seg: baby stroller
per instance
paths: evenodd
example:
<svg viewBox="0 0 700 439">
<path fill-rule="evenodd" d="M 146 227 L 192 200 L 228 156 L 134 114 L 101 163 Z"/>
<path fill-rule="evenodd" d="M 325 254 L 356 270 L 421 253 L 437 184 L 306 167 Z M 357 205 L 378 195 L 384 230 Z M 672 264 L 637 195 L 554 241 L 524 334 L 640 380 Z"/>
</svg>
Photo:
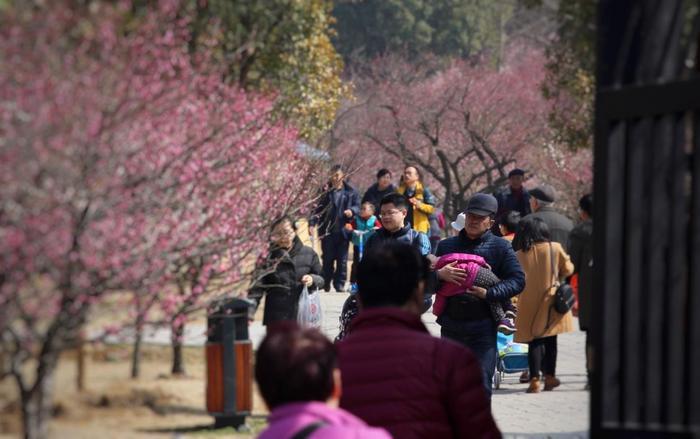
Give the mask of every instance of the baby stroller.
<svg viewBox="0 0 700 439">
<path fill-rule="evenodd" d="M 506 335 L 498 332 L 497 340 L 498 358 L 496 366 L 496 372 L 494 375 L 494 388 L 499 389 L 506 373 L 520 373 L 529 370 L 528 361 L 528 344 L 514 343 L 512 334 Z"/>
</svg>

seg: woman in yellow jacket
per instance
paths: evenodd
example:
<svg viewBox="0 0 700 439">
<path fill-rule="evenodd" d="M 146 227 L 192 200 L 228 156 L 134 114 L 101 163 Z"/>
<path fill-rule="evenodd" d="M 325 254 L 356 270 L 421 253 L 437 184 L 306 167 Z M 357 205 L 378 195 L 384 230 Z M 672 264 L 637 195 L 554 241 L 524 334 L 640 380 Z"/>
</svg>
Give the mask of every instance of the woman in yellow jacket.
<svg viewBox="0 0 700 439">
<path fill-rule="evenodd" d="M 397 190 L 398 193 L 404 195 L 408 200 L 410 204 L 406 218 L 409 220 L 413 229 L 427 234 L 430 228 L 429 215 L 433 213 L 435 208 L 435 201 L 433 196 L 429 189 L 422 184 L 422 179 L 419 171 L 416 166 L 408 165 L 404 170 L 399 188 Z"/>
<path fill-rule="evenodd" d="M 557 355 L 557 335 L 573 331 L 573 319 L 570 311 L 565 314 L 558 314 L 552 306 L 557 286 L 560 280 L 573 274 L 574 268 L 569 256 L 559 243 L 551 242 L 547 225 L 539 218 L 527 216 L 520 221 L 513 243 L 517 258 L 525 273 L 526 285 L 518 300 L 515 341 L 529 344 L 528 358 L 530 373 L 530 379 L 527 393 L 538 393 L 540 389 L 540 370 L 544 375 L 544 391 L 550 391 L 561 384 L 555 374 Z"/>
</svg>

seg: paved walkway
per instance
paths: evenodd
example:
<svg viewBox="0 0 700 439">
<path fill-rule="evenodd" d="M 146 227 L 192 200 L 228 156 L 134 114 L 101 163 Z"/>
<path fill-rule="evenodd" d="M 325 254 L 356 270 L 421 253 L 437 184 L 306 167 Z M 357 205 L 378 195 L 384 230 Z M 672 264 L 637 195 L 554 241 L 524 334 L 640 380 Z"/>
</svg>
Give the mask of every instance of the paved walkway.
<svg viewBox="0 0 700 439">
<path fill-rule="evenodd" d="M 585 383 L 584 343 L 585 337 L 582 331 L 558 336 L 558 355 L 557 372 L 562 381 L 562 385 L 554 391 L 537 394 L 525 394 L 526 385 L 518 383 L 518 374 L 507 374 L 500 389 L 495 391 L 492 402 L 494 416 L 505 438 L 521 439 L 548 438 L 588 438 L 589 402 L 589 393 L 583 390 Z M 344 293 L 321 293 L 323 316 L 323 331 L 331 340 L 337 335 L 339 318 L 343 303 L 348 295 Z M 205 328 L 201 325 L 187 325 L 185 339 L 185 345 L 203 345 L 205 341 Z M 170 343 L 170 334 L 167 328 L 147 330 L 145 343 L 166 345 Z M 249 330 L 254 347 L 258 346 L 266 331 L 260 322 L 256 321 L 250 325 Z M 423 314 L 423 319 L 430 332 L 439 337 L 439 328 L 432 313 Z M 111 342 L 128 342 L 130 335 L 124 334 L 118 338 L 112 338 Z"/>
</svg>

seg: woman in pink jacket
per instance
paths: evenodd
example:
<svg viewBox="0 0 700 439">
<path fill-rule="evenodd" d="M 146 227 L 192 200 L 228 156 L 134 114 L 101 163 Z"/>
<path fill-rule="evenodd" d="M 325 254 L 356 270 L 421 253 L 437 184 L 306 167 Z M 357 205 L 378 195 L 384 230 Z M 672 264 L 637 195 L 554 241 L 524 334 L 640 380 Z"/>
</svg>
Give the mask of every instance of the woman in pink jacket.
<svg viewBox="0 0 700 439">
<path fill-rule="evenodd" d="M 337 368 L 335 346 L 316 329 L 302 329 L 295 322 L 287 321 L 268 327 L 268 333 L 257 351 L 255 374 L 261 394 L 271 412 L 268 419 L 270 426 L 260 434 L 259 439 L 387 439 L 391 437 L 384 429 L 370 427 L 363 421 L 348 412 L 337 407 L 340 396 L 340 373 Z"/>
</svg>

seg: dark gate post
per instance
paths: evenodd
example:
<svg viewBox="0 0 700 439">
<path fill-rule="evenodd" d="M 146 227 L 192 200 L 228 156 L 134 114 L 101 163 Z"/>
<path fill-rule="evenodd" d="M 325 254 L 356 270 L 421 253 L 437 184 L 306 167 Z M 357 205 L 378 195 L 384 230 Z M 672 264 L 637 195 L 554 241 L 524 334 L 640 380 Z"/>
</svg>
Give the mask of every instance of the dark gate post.
<svg viewBox="0 0 700 439">
<path fill-rule="evenodd" d="M 598 19 L 598 53 L 595 128 L 595 287 L 594 308 L 599 324 L 593 328 L 594 364 L 591 404 L 591 438 L 700 437 L 700 256 L 700 80 L 697 73 L 698 34 L 700 27 L 697 2 L 678 0 L 599 0 Z"/>
</svg>

